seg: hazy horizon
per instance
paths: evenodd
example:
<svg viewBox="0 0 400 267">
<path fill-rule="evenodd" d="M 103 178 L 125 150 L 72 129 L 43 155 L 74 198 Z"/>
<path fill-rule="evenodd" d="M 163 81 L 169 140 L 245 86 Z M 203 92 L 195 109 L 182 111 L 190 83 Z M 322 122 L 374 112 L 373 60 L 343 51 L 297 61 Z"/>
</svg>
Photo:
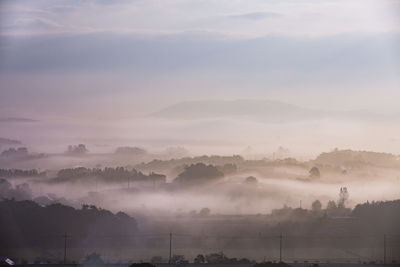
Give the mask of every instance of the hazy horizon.
<svg viewBox="0 0 400 267">
<path fill-rule="evenodd" d="M 184 146 L 195 154 L 236 154 L 250 146 L 256 154 L 270 153 L 280 146 L 289 148 L 296 158 L 310 158 L 334 148 L 380 151 L 400 154 L 399 125 L 398 121 L 400 92 L 400 49 L 399 1 L 385 0 L 318 1 L 314 0 L 296 1 L 155 1 L 63 1 L 23 1 L 1 1 L 0 7 L 0 137 L 21 140 L 35 152 L 61 152 L 69 144 L 86 143 L 92 152 L 108 152 L 121 145 L 143 146 L 150 150 L 159 151 L 171 146 Z M 283 106 L 268 114 L 268 103 L 262 108 L 261 100 L 281 102 Z M 214 109 L 209 114 L 199 113 L 202 109 Z M 220 110 L 212 106 L 211 101 L 221 106 Z M 187 118 L 176 116 L 178 111 Z"/>
</svg>

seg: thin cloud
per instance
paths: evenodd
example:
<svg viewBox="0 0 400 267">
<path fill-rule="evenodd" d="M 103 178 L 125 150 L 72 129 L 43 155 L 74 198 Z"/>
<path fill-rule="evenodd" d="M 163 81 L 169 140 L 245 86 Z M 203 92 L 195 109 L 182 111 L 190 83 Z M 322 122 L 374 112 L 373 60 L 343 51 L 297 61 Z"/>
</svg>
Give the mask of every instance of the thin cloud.
<svg viewBox="0 0 400 267">
<path fill-rule="evenodd" d="M 23 18 L 16 21 L 16 22 L 11 25 L 6 25 L 2 28 L 14 30 L 27 30 L 25 29 L 34 30 L 54 30 L 59 29 L 63 26 L 55 22 L 48 19 L 42 18 Z"/>
<path fill-rule="evenodd" d="M 4 118 L 0 118 L 0 123 L 20 123 L 33 122 L 37 122 L 37 120 L 32 119 L 28 118 L 16 117 L 8 117 Z"/>
<path fill-rule="evenodd" d="M 230 18 L 235 19 L 258 20 L 261 20 L 269 18 L 278 18 L 283 16 L 282 14 L 273 12 L 253 12 L 249 13 L 245 13 L 241 14 L 227 16 Z"/>
</svg>

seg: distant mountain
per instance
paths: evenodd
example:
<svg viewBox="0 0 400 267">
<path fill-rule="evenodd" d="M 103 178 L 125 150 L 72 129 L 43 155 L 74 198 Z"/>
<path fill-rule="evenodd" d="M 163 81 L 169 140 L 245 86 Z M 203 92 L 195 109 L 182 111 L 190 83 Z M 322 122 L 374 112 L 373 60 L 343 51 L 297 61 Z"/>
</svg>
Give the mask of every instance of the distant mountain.
<svg viewBox="0 0 400 267">
<path fill-rule="evenodd" d="M 236 100 L 230 101 L 212 100 L 210 101 L 191 101 L 178 103 L 160 110 L 152 114 L 152 116 L 163 118 L 192 119 L 221 118 L 251 118 L 267 122 L 274 123 L 322 118 L 329 115 L 329 112 L 304 108 L 298 106 L 276 101 L 264 100 Z"/>
<path fill-rule="evenodd" d="M 0 118 L 0 123 L 17 122 L 17 123 L 32 122 L 36 122 L 37 120 L 27 118 L 17 117 L 8 117 L 4 118 Z"/>
<path fill-rule="evenodd" d="M 294 122 L 298 121 L 322 119 L 327 118 L 383 121 L 384 120 L 398 120 L 398 114 L 380 114 L 364 110 L 334 111 L 306 108 L 290 104 L 277 101 L 265 100 L 234 100 L 230 101 L 218 100 L 205 100 L 203 101 L 192 101 L 182 102 L 169 106 L 151 114 L 152 117 L 175 119 L 209 119 L 222 118 L 249 119 L 269 123 Z"/>
</svg>

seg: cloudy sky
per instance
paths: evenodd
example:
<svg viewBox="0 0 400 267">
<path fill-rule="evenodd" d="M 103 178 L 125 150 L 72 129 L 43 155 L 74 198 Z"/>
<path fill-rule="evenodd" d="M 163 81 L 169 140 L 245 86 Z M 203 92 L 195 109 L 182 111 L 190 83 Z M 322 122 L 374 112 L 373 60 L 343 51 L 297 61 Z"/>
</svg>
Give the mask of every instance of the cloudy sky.
<svg viewBox="0 0 400 267">
<path fill-rule="evenodd" d="M 132 119 L 182 101 L 218 99 L 224 100 L 247 99 L 271 99 L 310 108 L 336 110 L 357 110 L 364 109 L 380 113 L 400 112 L 400 18 L 400 1 L 396 0 L 200 0 L 100 0 L 94 1 L 66 0 L 0 1 L 0 117 L 24 117 L 41 120 L 81 119 L 92 120 L 105 120 Z"/>
</svg>

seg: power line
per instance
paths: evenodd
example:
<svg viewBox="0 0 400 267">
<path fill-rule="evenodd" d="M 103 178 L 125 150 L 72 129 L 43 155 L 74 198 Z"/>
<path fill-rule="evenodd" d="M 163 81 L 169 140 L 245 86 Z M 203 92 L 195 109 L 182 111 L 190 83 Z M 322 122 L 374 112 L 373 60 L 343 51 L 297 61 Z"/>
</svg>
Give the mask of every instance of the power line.
<svg viewBox="0 0 400 267">
<path fill-rule="evenodd" d="M 333 239 L 331 240 L 340 239 L 377 239 L 380 237 L 377 235 L 315 235 L 283 235 L 282 233 L 275 235 L 263 235 L 262 233 L 258 233 L 254 235 L 242 234 L 244 235 L 225 235 L 215 234 L 211 235 L 183 233 L 174 233 L 173 235 L 177 237 L 209 238 L 226 239 L 277 239 L 281 238 L 281 234 L 286 239 Z M 68 235 L 68 238 L 90 238 L 97 239 L 116 238 L 153 237 L 169 237 L 170 233 L 140 233 L 136 234 L 127 234 L 105 235 L 82 235 L 84 234 L 76 235 Z M 59 238 L 60 235 L 45 235 L 38 238 L 42 240 L 45 239 Z M 395 235 L 391 235 L 385 234 L 386 243 L 390 239 L 395 239 L 400 236 Z M 60 237 L 65 237 L 63 235 Z"/>
<path fill-rule="evenodd" d="M 298 244 L 296 238 L 308 240 L 309 241 L 314 240 L 328 245 L 332 243 L 341 246 L 337 248 L 347 253 L 358 257 L 359 261 L 362 258 L 366 259 L 371 258 L 366 255 L 361 256 L 360 254 L 351 251 L 352 249 L 345 243 L 352 240 L 356 242 L 353 248 L 356 249 L 359 243 L 372 238 L 375 245 L 370 245 L 378 247 L 382 254 L 382 244 L 383 246 L 383 262 L 385 265 L 388 261 L 388 252 L 390 257 L 392 249 L 398 246 L 393 242 L 399 237 L 398 235 L 386 234 L 383 235 L 383 245 L 382 242 L 382 235 L 337 235 L 335 236 L 331 234 L 327 235 L 286 235 L 281 232 L 276 235 L 272 234 L 268 235 L 262 235 L 261 231 L 256 234 L 252 233 L 251 235 L 244 233 L 240 235 L 230 235 L 208 234 L 209 235 L 180 232 L 181 233 L 163 232 L 154 233 L 146 232 L 142 232 L 137 234 L 119 235 L 68 235 L 66 231 L 63 235 L 48 235 L 36 240 L 50 240 L 54 238 L 64 238 L 64 258 L 63 262 L 67 264 L 67 242 L 71 247 L 78 240 L 83 239 L 95 241 L 97 239 L 113 239 L 125 242 L 125 238 L 129 238 L 146 241 L 147 240 L 162 240 L 164 248 L 167 248 L 167 241 L 169 237 L 169 263 L 173 263 L 172 250 L 173 234 L 177 237 L 176 245 L 179 249 L 180 244 L 186 244 L 187 241 L 190 242 L 190 238 L 211 239 L 216 239 L 217 242 L 225 242 L 232 240 L 236 241 L 235 239 L 244 241 L 249 240 L 255 240 L 255 242 L 261 242 L 269 246 L 277 246 L 277 241 L 279 238 L 279 262 L 282 262 L 285 255 L 285 259 L 290 260 L 287 256 L 290 253 L 285 253 L 284 249 L 289 250 L 295 246 L 303 246 Z M 286 242 L 284 247 L 283 241 Z"/>
</svg>

